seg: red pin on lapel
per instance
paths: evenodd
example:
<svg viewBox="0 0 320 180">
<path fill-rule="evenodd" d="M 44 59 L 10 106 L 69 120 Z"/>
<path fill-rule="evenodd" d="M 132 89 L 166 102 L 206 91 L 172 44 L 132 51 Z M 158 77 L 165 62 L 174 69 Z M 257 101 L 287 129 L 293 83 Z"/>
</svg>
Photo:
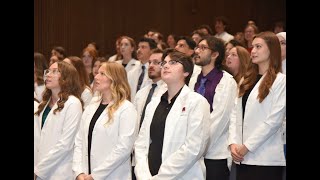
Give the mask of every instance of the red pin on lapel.
<svg viewBox="0 0 320 180">
<path fill-rule="evenodd" d="M 182 112 L 185 112 L 185 107 L 183 107 L 182 110 Z"/>
</svg>

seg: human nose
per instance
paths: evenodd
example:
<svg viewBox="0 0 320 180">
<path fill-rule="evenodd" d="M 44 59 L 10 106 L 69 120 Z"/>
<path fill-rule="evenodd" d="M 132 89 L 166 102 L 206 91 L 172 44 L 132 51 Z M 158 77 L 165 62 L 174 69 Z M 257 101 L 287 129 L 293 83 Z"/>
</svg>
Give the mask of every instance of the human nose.
<svg viewBox="0 0 320 180">
<path fill-rule="evenodd" d="M 200 53 L 200 48 L 198 47 L 195 48 L 195 53 L 198 54 Z"/>
</svg>

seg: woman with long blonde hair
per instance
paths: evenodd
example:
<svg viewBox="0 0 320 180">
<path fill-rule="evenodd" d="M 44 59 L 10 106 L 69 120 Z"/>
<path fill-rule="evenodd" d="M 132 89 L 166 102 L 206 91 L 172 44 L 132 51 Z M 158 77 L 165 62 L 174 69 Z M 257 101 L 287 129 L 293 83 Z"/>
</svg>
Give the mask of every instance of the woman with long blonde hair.
<svg viewBox="0 0 320 180">
<path fill-rule="evenodd" d="M 131 179 L 131 164 L 130 155 L 132 151 L 137 129 L 137 113 L 133 104 L 129 101 L 130 97 L 130 90 L 125 69 L 121 64 L 114 62 L 104 62 L 99 69 L 94 81 L 95 85 L 95 89 L 99 94 L 93 97 L 92 101 L 86 108 L 83 114 L 79 132 L 76 137 L 75 144 L 75 148 L 73 162 L 73 171 L 76 179 Z"/>
</svg>

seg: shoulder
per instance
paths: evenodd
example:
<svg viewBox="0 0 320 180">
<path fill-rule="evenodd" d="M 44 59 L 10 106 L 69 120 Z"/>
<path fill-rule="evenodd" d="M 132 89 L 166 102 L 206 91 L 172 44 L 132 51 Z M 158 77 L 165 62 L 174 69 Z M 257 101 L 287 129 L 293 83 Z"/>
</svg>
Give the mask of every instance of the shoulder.
<svg viewBox="0 0 320 180">
<path fill-rule="evenodd" d="M 83 94 L 92 94 L 92 91 L 90 87 L 86 86 L 86 87 L 83 92 Z"/>
<path fill-rule="evenodd" d="M 280 78 L 278 79 L 285 80 L 286 79 L 286 75 L 280 72 L 277 74 L 277 79 Z"/>
<path fill-rule="evenodd" d="M 286 75 L 280 72 L 277 74 L 277 76 L 274 82 L 274 86 L 280 86 L 278 85 L 282 86 L 280 85 L 285 86 L 286 84 Z"/>
<path fill-rule="evenodd" d="M 229 73 L 223 70 L 222 73 L 223 71 L 223 75 L 219 84 L 223 83 L 221 82 L 226 82 L 227 84 L 237 86 L 237 84 L 233 76 Z"/>
<path fill-rule="evenodd" d="M 76 97 L 72 95 L 71 94 L 68 98 L 68 101 L 67 99 L 66 104 L 81 104 L 80 100 Z"/>
<path fill-rule="evenodd" d="M 121 105 L 120 109 L 122 110 L 131 109 L 135 109 L 135 105 L 134 107 L 133 103 L 129 102 L 131 101 L 125 100 Z"/>
<path fill-rule="evenodd" d="M 207 102 L 206 98 L 199 94 L 199 93 L 192 91 L 191 90 L 188 94 L 188 98 L 189 102 L 194 102 L 198 103 L 203 102 Z"/>
<path fill-rule="evenodd" d="M 233 78 L 233 76 L 231 74 L 224 70 L 222 70 L 223 76 L 223 78 Z"/>
</svg>

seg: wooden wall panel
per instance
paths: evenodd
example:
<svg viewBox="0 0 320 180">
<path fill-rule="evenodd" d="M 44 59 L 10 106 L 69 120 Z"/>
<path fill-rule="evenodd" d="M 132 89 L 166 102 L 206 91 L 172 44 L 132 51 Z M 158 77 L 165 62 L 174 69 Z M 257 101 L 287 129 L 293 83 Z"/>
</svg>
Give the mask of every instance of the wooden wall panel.
<svg viewBox="0 0 320 180">
<path fill-rule="evenodd" d="M 83 49 L 88 42 L 93 41 L 98 43 L 100 47 L 101 55 L 111 54 L 115 54 L 115 41 L 118 36 L 123 35 L 127 35 L 132 37 L 137 41 L 150 28 L 154 28 L 160 31 L 166 36 L 170 33 L 174 33 L 178 35 L 189 35 L 197 27 L 202 24 L 209 24 L 214 31 L 214 17 L 222 15 L 226 16 L 230 22 L 230 33 L 233 34 L 238 31 L 242 31 L 249 18 L 255 20 L 260 30 L 271 30 L 273 23 L 278 20 L 286 20 L 286 0 L 264 0 L 260 1 L 248 0 L 232 0 L 228 1 L 210 0 L 141 0 L 134 1 L 130 0 L 113 1 L 97 0 L 93 1 L 77 0 L 34 0 L 34 50 L 43 53 L 48 59 L 53 46 L 60 45 L 66 48 L 68 55 L 75 55 L 80 56 Z"/>
</svg>

